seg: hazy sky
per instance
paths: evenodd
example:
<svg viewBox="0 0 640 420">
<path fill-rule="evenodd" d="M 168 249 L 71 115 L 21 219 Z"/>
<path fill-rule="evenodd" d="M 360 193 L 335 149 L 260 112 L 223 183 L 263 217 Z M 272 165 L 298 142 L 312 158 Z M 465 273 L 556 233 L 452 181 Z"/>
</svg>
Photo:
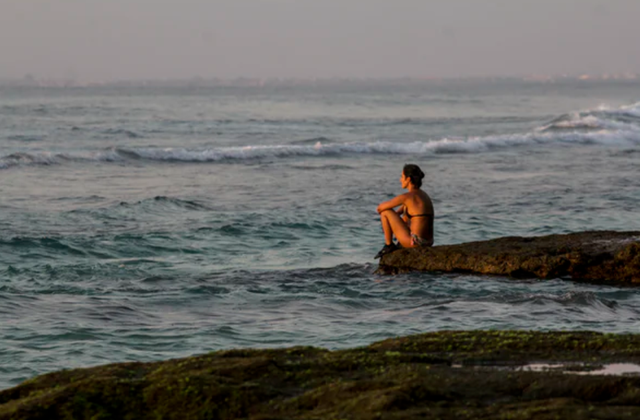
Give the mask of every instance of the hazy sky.
<svg viewBox="0 0 640 420">
<path fill-rule="evenodd" d="M 640 0 L 0 0 L 0 77 L 21 77 L 28 73 L 41 77 L 74 77 L 93 80 L 202 77 L 389 77 L 412 76 L 438 77 L 577 73 L 640 72 Z"/>
</svg>

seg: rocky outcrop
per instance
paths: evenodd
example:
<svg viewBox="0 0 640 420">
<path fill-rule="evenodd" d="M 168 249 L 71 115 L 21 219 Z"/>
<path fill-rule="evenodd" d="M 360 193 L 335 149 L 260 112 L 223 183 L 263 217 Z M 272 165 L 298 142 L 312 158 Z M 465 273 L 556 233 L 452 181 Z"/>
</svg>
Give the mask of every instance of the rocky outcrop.
<svg viewBox="0 0 640 420">
<path fill-rule="evenodd" d="M 565 277 L 575 280 L 623 282 L 628 283 L 640 283 L 640 232 L 593 231 L 568 234 L 536 237 L 507 237 L 492 240 L 442 246 L 400 249 L 382 257 L 378 272 L 384 274 L 391 274 L 416 270 L 421 271 L 461 272 L 509 276 L 517 278 L 537 277 L 543 279 Z"/>
<path fill-rule="evenodd" d="M 32 379 L 17 387 L 0 392 L 0 420 L 20 419 L 299 419 L 340 418 L 363 419 L 383 418 L 392 419 L 419 418 L 459 419 L 502 418 L 507 419 L 587 419 L 640 418 L 640 376 L 584 375 L 602 368 L 604 363 L 640 362 L 640 335 L 618 335 L 587 332 L 448 331 L 387 340 L 363 348 L 335 351 L 306 347 L 266 350 L 231 350 L 182 359 L 151 363 L 126 363 L 52 373 Z M 525 368 L 531 362 L 563 362 L 562 367 L 538 372 Z"/>
</svg>

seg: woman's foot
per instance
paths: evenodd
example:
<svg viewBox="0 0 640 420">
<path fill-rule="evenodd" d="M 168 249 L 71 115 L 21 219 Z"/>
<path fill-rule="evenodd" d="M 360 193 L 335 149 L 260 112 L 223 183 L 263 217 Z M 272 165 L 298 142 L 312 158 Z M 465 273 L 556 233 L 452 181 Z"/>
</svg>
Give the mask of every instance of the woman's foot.
<svg viewBox="0 0 640 420">
<path fill-rule="evenodd" d="M 382 257 L 382 256 L 392 252 L 398 249 L 397 245 L 396 244 L 392 242 L 391 244 L 387 244 L 378 252 L 374 258 L 374 259 L 378 259 Z"/>
</svg>

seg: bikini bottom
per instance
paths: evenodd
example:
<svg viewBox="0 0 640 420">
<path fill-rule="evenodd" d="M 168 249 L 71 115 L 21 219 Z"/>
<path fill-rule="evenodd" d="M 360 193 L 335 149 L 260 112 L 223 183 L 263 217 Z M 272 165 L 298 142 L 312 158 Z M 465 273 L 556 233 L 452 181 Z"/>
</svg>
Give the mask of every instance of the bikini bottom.
<svg viewBox="0 0 640 420">
<path fill-rule="evenodd" d="M 412 232 L 411 237 L 411 245 L 414 246 L 431 246 L 431 242 L 426 239 L 419 236 Z"/>
</svg>

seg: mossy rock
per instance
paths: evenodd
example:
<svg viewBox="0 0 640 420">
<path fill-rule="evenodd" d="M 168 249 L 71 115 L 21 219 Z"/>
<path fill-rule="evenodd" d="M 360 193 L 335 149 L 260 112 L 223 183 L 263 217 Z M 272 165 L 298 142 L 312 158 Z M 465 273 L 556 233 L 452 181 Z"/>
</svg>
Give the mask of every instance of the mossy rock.
<svg viewBox="0 0 640 420">
<path fill-rule="evenodd" d="M 559 235 L 551 235 L 536 237 L 507 237 L 490 240 L 450 245 L 401 249 L 383 256 L 377 272 L 381 274 L 393 274 L 412 271 L 459 272 L 508 276 L 514 278 L 567 278 L 575 281 L 608 282 L 631 284 L 640 284 L 640 232 L 590 231 Z"/>
<path fill-rule="evenodd" d="M 125 363 L 50 373 L 30 380 L 14 388 L 0 392 L 0 419 L 163 419 L 390 418 L 475 419 L 479 418 L 534 419 L 640 418 L 640 376 L 588 376 L 557 371 L 534 372 L 514 369 L 514 365 L 538 361 L 553 362 L 582 362 L 578 370 L 613 362 L 640 362 L 640 335 L 616 335 L 585 332 L 469 331 L 447 331 L 386 340 L 363 348 L 335 351 L 306 347 L 270 350 L 234 350 L 154 363 Z"/>
</svg>

